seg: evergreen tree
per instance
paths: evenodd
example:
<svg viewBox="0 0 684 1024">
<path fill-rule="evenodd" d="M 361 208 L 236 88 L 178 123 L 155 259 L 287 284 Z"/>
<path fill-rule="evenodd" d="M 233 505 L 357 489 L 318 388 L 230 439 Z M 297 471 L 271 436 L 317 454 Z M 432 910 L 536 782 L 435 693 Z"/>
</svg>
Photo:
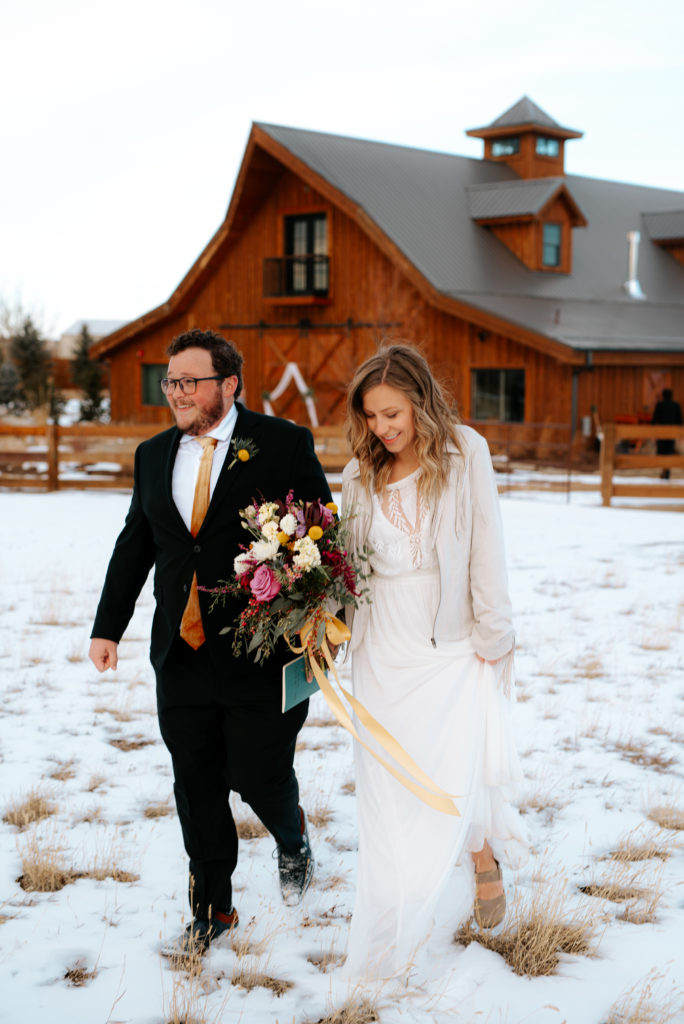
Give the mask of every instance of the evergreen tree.
<svg viewBox="0 0 684 1024">
<path fill-rule="evenodd" d="M 90 358 L 89 350 L 93 340 L 85 323 L 81 330 L 77 349 L 72 362 L 71 374 L 73 383 L 84 392 L 84 398 L 80 404 L 80 421 L 89 421 L 98 420 L 101 416 L 103 411 L 102 372 L 100 364 Z"/>
<path fill-rule="evenodd" d="M 51 368 L 51 362 L 46 343 L 29 315 L 24 321 L 20 330 L 13 336 L 10 347 L 10 355 L 16 367 L 19 377 L 19 391 L 20 397 L 30 409 L 45 404 L 48 398 L 48 390 Z"/>
<path fill-rule="evenodd" d="M 66 404 L 66 399 L 62 391 L 58 388 L 53 379 L 50 379 L 48 386 L 48 412 L 50 420 L 54 423 L 58 423 L 61 415 L 64 411 Z"/>
<path fill-rule="evenodd" d="M 4 406 L 8 410 L 15 411 L 19 411 L 21 407 L 19 391 L 19 375 L 14 365 L 7 360 L 0 365 L 0 406 Z"/>
</svg>

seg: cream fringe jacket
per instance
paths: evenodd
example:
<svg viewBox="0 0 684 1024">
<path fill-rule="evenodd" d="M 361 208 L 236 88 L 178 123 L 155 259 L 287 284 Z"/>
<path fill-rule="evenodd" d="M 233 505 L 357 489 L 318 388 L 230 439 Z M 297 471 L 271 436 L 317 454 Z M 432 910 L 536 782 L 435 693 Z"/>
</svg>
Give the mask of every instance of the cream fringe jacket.
<svg viewBox="0 0 684 1024">
<path fill-rule="evenodd" d="M 510 691 L 515 634 L 513 629 L 511 604 L 508 592 L 503 533 L 498 496 L 490 455 L 485 439 L 469 426 L 457 425 L 461 452 L 450 447 L 451 469 L 448 483 L 434 512 L 433 524 L 440 575 L 441 594 L 430 640 L 436 647 L 441 642 L 471 638 L 476 653 L 488 661 L 502 659 L 497 666 L 497 676 L 506 693 Z M 362 552 L 370 530 L 372 507 L 370 495 L 361 485 L 358 462 L 354 459 L 344 468 L 342 486 L 342 512 L 353 516 L 350 522 L 350 548 L 353 553 Z M 363 602 L 358 609 L 346 608 L 346 621 L 352 632 L 350 650 L 357 648 L 363 640 L 368 621 L 369 605 Z M 402 610 L 398 609 L 398 629 Z"/>
</svg>

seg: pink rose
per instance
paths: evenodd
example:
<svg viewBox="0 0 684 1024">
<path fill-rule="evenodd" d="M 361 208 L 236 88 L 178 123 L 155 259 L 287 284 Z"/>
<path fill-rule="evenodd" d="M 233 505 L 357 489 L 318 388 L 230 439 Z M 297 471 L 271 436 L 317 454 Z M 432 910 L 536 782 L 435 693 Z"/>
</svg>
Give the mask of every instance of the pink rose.
<svg viewBox="0 0 684 1024">
<path fill-rule="evenodd" d="M 269 601 L 277 595 L 281 589 L 281 583 L 278 581 L 270 568 L 262 564 L 255 571 L 249 585 L 257 602 L 265 602 Z"/>
</svg>

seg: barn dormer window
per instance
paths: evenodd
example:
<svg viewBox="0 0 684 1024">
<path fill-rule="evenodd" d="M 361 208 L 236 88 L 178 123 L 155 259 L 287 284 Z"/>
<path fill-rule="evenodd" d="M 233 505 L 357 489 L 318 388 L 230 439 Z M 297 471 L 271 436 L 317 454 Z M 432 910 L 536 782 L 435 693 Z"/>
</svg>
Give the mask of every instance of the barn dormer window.
<svg viewBox="0 0 684 1024">
<path fill-rule="evenodd" d="M 558 139 L 542 136 L 537 136 L 535 149 L 537 155 L 557 158 L 559 156 L 560 146 Z"/>
<path fill-rule="evenodd" d="M 288 290 L 292 295 L 301 294 L 328 295 L 328 243 L 326 214 L 289 215 L 285 220 L 285 254 L 288 260 L 287 283 Z"/>
<path fill-rule="evenodd" d="M 511 136 L 496 139 L 492 141 L 491 152 L 492 157 L 499 157 L 515 155 L 519 152 L 520 141 L 518 136 Z"/>
<path fill-rule="evenodd" d="M 550 268 L 558 268 L 561 264 L 562 226 L 560 223 L 546 223 L 543 225 L 542 248 L 542 266 Z"/>
</svg>

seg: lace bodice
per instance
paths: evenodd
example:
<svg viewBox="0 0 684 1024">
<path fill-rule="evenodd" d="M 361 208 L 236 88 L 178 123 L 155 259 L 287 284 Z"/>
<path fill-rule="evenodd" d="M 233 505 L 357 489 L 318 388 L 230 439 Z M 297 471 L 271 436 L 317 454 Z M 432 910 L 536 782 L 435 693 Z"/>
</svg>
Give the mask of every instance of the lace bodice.
<svg viewBox="0 0 684 1024">
<path fill-rule="evenodd" d="M 373 570 L 384 575 L 393 575 L 421 568 L 434 568 L 437 564 L 431 525 L 432 518 L 428 502 L 418 491 L 417 485 L 420 469 L 394 484 L 389 484 L 381 495 L 373 494 L 373 513 L 368 542 L 372 552 L 370 563 Z"/>
</svg>

